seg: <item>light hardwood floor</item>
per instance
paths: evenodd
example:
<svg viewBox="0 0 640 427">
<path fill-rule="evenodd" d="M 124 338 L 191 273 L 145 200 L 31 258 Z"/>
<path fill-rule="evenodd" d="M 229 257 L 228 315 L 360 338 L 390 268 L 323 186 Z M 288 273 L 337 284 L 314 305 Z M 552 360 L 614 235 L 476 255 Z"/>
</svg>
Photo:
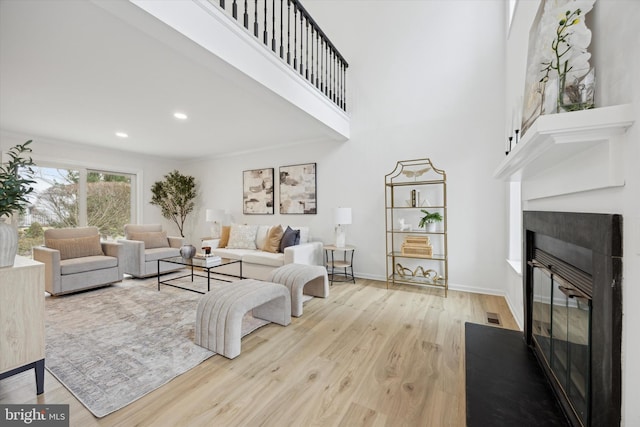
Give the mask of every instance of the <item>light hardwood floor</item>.
<svg viewBox="0 0 640 427">
<path fill-rule="evenodd" d="M 242 339 L 242 354 L 233 361 L 217 355 L 129 406 L 98 420 L 52 376 L 47 372 L 45 380 L 45 393 L 36 398 L 34 375 L 31 371 L 0 381 L 0 403 L 69 403 L 71 426 L 425 426 L 465 426 L 464 322 L 486 323 L 486 312 L 498 313 L 505 328 L 518 329 L 503 297 L 449 291 L 447 299 L 440 289 L 405 287 L 387 290 L 384 282 L 358 279 L 356 284 L 333 284 L 329 299 L 314 299 L 305 304 L 303 317 L 292 319 L 292 324 L 285 328 L 270 323 Z"/>
</svg>

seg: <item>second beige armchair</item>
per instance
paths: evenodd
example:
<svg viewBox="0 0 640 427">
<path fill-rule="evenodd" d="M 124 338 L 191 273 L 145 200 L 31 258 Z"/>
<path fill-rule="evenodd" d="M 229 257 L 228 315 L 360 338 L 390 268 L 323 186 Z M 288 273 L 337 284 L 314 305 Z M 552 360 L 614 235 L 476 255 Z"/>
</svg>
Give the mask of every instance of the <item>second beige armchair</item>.
<svg viewBox="0 0 640 427">
<path fill-rule="evenodd" d="M 160 224 L 142 225 L 128 224 L 124 226 L 125 238 L 117 241 L 123 245 L 124 253 L 124 273 L 129 274 L 137 278 L 149 277 L 157 274 L 158 259 L 176 256 L 180 256 L 180 248 L 185 240 L 181 237 L 176 237 L 168 236 Z M 177 270 L 181 268 L 175 264 L 161 263 L 161 273 L 165 273 Z"/>
</svg>

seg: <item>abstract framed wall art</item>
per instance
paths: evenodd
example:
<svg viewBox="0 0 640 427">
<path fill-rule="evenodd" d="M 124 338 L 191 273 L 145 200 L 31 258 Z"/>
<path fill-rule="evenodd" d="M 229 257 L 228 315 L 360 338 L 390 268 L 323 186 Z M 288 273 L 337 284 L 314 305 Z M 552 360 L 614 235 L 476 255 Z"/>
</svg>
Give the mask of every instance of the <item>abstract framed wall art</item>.
<svg viewBox="0 0 640 427">
<path fill-rule="evenodd" d="M 299 165 L 281 166 L 279 169 L 280 214 L 317 214 L 317 188 L 316 163 L 308 163 Z"/>
<path fill-rule="evenodd" d="M 274 168 L 259 169 L 243 171 L 243 214 L 274 214 Z"/>
</svg>

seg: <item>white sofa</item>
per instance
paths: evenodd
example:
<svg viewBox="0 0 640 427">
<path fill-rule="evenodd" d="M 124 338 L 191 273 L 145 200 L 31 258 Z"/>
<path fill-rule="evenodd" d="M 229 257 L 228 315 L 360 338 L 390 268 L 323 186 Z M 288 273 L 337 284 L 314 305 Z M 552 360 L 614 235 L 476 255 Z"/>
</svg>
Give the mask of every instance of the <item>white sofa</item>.
<svg viewBox="0 0 640 427">
<path fill-rule="evenodd" d="M 300 230 L 300 244 L 285 248 L 283 253 L 270 253 L 258 249 L 212 248 L 212 253 L 223 258 L 238 259 L 242 260 L 242 277 L 266 281 L 273 270 L 286 264 L 292 264 L 323 265 L 323 243 L 318 241 L 309 241 L 309 227 L 290 227 L 295 230 Z M 271 225 L 258 225 L 256 234 L 255 243 L 257 248 L 262 248 Z M 229 274 L 240 275 L 238 263 L 227 266 L 221 267 L 215 270 Z M 212 240 L 203 240 L 203 244 L 211 244 Z"/>
</svg>

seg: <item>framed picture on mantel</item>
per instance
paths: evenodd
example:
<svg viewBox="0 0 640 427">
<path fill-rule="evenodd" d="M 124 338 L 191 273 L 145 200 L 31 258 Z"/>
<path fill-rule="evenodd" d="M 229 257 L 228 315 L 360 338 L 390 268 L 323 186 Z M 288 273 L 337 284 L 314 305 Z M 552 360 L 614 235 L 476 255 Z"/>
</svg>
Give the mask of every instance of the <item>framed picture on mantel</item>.
<svg viewBox="0 0 640 427">
<path fill-rule="evenodd" d="M 243 172 L 243 214 L 274 214 L 274 168 L 267 168 L 263 169 L 249 170 Z"/>
<path fill-rule="evenodd" d="M 317 214 L 317 188 L 316 163 L 308 163 L 304 164 L 287 166 L 281 166 L 279 170 L 280 214 Z"/>
</svg>

